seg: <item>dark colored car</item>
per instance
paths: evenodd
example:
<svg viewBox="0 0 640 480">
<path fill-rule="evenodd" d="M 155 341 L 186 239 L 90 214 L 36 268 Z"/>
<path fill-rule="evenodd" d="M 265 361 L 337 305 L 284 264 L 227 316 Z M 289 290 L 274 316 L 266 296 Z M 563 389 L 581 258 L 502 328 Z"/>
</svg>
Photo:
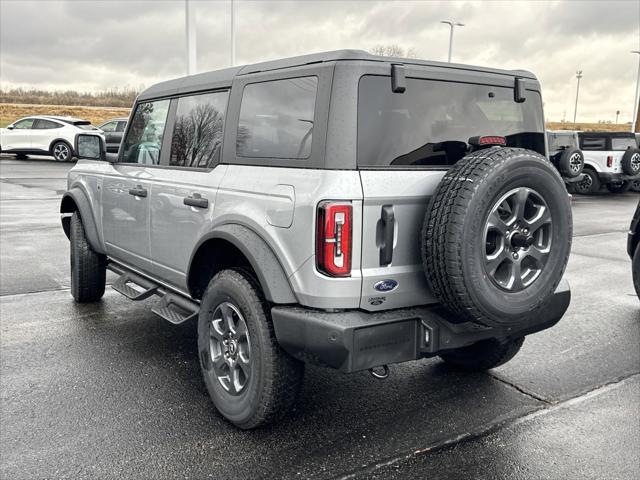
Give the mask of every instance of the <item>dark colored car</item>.
<svg viewBox="0 0 640 480">
<path fill-rule="evenodd" d="M 104 132 L 106 143 L 107 152 L 114 153 L 118 152 L 128 120 L 127 118 L 114 118 L 100 125 L 99 128 Z"/>
<path fill-rule="evenodd" d="M 640 297 L 640 201 L 632 220 L 628 235 L 627 250 L 629 255 L 632 260 L 632 271 L 634 286 L 639 299 Z"/>
</svg>

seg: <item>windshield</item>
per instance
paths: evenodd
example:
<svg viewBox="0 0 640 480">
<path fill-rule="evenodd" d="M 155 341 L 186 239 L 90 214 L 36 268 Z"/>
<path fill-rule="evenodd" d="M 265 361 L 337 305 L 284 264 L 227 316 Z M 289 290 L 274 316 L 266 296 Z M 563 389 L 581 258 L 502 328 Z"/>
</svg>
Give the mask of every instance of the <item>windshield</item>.
<svg viewBox="0 0 640 480">
<path fill-rule="evenodd" d="M 506 136 L 508 146 L 527 148 L 545 154 L 541 98 L 538 92 L 527 91 L 527 100 L 523 103 L 515 103 L 513 88 L 408 78 L 405 93 L 392 93 L 390 77 L 367 75 L 360 79 L 358 102 L 358 165 L 362 167 L 415 167 L 452 165 L 466 155 L 468 139 L 475 136 L 491 135 Z"/>
<path fill-rule="evenodd" d="M 548 133 L 549 151 L 558 151 L 562 149 L 577 148 L 578 146 L 575 135 L 551 133 Z"/>
</svg>

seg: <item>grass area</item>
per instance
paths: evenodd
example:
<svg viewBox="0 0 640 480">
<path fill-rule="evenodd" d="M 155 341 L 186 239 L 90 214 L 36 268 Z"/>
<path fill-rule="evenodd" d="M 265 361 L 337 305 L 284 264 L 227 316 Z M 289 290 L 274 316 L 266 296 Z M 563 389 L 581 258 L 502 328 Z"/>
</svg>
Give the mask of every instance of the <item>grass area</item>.
<svg viewBox="0 0 640 480">
<path fill-rule="evenodd" d="M 590 131 L 626 132 L 631 131 L 631 123 L 622 124 L 589 123 L 584 123 L 554 122 L 547 122 L 546 128 L 550 130 L 567 130 Z"/>
<path fill-rule="evenodd" d="M 44 105 L 32 104 L 22 104 L 0 103 L 0 127 L 5 127 L 20 118 L 31 115 L 68 115 L 88 120 L 94 125 L 98 125 L 109 119 L 116 117 L 128 117 L 130 109 L 121 107 L 105 107 L 71 106 Z M 630 124 L 579 123 L 575 124 L 566 122 L 547 122 L 546 129 L 555 130 L 565 129 L 570 130 L 595 131 L 619 131 L 626 132 L 630 131 Z"/>
<path fill-rule="evenodd" d="M 116 117 L 128 117 L 130 109 L 119 107 L 91 107 L 69 106 L 46 105 L 16 104 L 0 103 L 0 127 L 5 127 L 20 118 L 32 115 L 50 115 L 71 116 L 90 121 L 93 125 L 98 125 L 109 119 Z"/>
</svg>

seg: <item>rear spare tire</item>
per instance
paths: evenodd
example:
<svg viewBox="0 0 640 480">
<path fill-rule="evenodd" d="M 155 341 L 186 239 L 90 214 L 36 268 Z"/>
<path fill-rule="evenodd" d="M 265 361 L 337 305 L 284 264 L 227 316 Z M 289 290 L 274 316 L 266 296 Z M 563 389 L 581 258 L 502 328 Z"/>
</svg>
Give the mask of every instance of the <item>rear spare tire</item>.
<svg viewBox="0 0 640 480">
<path fill-rule="evenodd" d="M 572 217 L 570 203 L 563 181 L 549 161 L 537 153 L 523 149 L 494 147 L 469 154 L 450 169 L 438 186 L 427 213 L 422 232 L 423 263 L 428 281 L 437 298 L 457 319 L 494 327 L 526 325 L 536 319 L 553 294 L 561 279 L 570 253 L 572 230 Z"/>
<path fill-rule="evenodd" d="M 557 167 L 563 177 L 574 178 L 581 174 L 584 167 L 584 157 L 581 150 L 574 148 L 564 149 L 557 161 Z"/>
<path fill-rule="evenodd" d="M 634 176 L 640 174 L 640 149 L 630 148 L 624 154 L 621 161 L 621 165 L 622 169 L 625 174 Z"/>
</svg>

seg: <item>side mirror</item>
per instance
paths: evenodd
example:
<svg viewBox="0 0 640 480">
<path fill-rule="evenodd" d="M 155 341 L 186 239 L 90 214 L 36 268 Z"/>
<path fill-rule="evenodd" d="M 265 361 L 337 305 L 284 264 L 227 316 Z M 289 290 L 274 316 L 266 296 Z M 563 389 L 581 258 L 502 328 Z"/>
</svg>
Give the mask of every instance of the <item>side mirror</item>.
<svg viewBox="0 0 640 480">
<path fill-rule="evenodd" d="M 97 160 L 102 161 L 106 160 L 106 151 L 104 142 L 102 137 L 94 134 L 86 134 L 82 133 L 76 135 L 75 142 L 75 151 L 78 159 Z"/>
<path fill-rule="evenodd" d="M 13 130 L 15 128 L 14 125 L 8 125 L 6 128 L 9 130 Z"/>
</svg>

